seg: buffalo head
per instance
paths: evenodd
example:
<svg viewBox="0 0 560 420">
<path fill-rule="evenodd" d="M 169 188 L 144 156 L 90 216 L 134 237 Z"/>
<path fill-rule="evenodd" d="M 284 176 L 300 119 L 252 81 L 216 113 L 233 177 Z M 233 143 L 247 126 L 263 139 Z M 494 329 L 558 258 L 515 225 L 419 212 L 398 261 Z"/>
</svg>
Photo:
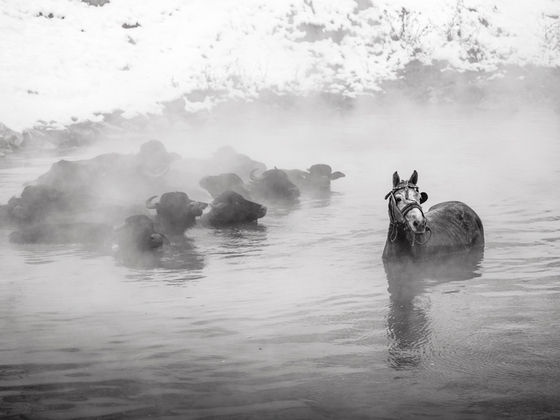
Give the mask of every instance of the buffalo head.
<svg viewBox="0 0 560 420">
<path fill-rule="evenodd" d="M 22 201 L 21 197 L 17 197 L 13 196 L 8 202 L 9 203 L 0 206 L 0 224 L 10 224 L 18 221 L 14 214 L 14 209 L 19 206 L 21 208 Z"/>
<path fill-rule="evenodd" d="M 134 215 L 125 219 L 124 223 L 114 228 L 116 235 L 116 241 L 120 249 L 127 252 L 149 251 L 160 247 L 165 243 L 169 243 L 168 239 L 162 234 L 156 232 L 153 221 L 148 216 L 142 215 Z"/>
<path fill-rule="evenodd" d="M 267 212 L 267 207 L 263 205 L 247 200 L 237 193 L 233 191 L 226 191 L 221 194 L 210 204 L 211 208 L 210 212 L 204 215 L 202 220 L 206 223 L 214 226 L 241 223 L 253 222 L 265 216 Z"/>
<path fill-rule="evenodd" d="M 26 186 L 23 190 L 20 197 L 12 197 L 4 209 L 7 214 L 7 218 L 17 224 L 32 224 L 42 220 L 60 206 L 60 199 L 62 195 L 58 190 L 46 185 L 38 185 L 34 186 Z"/>
<path fill-rule="evenodd" d="M 300 195 L 300 190 L 288 177 L 285 171 L 275 168 L 273 169 L 267 170 L 259 177 L 255 176 L 256 168 L 250 172 L 250 177 L 253 181 L 250 186 L 252 195 L 263 199 L 276 200 L 296 200 Z"/>
<path fill-rule="evenodd" d="M 326 164 L 315 164 L 305 171 L 296 169 L 294 170 L 287 170 L 286 172 L 291 180 L 302 190 L 314 192 L 326 192 L 330 191 L 332 181 L 346 176 L 341 171 L 332 172 L 332 168 Z"/>
<path fill-rule="evenodd" d="M 158 140 L 150 140 L 147 142 L 142 144 L 139 151 L 135 156 L 140 172 L 147 177 L 160 177 L 164 175 L 168 172 L 170 163 L 181 158 L 179 155 L 168 152 L 162 142 Z"/>
<path fill-rule="evenodd" d="M 183 192 L 169 192 L 162 195 L 158 203 L 151 203 L 157 196 L 153 196 L 146 201 L 146 207 L 149 209 L 155 209 L 157 213 L 155 219 L 155 224 L 158 229 L 165 233 L 173 235 L 183 235 L 186 230 L 194 225 L 197 217 L 201 216 L 204 210 L 209 204 L 192 200 Z"/>
<path fill-rule="evenodd" d="M 7 223 L 23 226 L 28 226 L 40 223 L 69 223 L 71 219 L 79 219 L 81 214 L 85 217 L 81 220 L 87 222 L 92 221 L 87 215 L 96 214 L 106 206 L 105 202 L 98 197 L 87 193 L 77 193 L 63 192 L 47 185 L 40 184 L 27 186 L 23 189 L 20 197 L 12 197 L 5 206 L 0 206 L 0 218 Z"/>
<path fill-rule="evenodd" d="M 152 192 L 165 191 L 168 181 L 164 175 L 168 172 L 170 163 L 180 157 L 176 154 L 167 152 L 164 145 L 156 140 L 151 140 L 141 145 L 139 153 L 133 154 L 105 153 L 90 159 L 74 161 L 61 160 L 53 164 L 49 171 L 38 177 L 35 183 L 49 185 L 63 192 L 89 192 L 114 199 L 136 202 L 139 196 L 146 196 Z"/>
</svg>

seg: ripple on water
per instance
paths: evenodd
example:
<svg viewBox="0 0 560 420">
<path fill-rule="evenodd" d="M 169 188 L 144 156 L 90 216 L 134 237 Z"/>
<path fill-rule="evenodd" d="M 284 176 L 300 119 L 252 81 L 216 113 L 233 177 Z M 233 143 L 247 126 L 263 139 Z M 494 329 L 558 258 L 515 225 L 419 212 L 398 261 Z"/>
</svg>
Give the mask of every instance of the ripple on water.
<svg viewBox="0 0 560 420">
<path fill-rule="evenodd" d="M 554 412 L 558 386 L 559 257 L 558 192 L 540 178 L 555 173 L 558 154 L 557 127 L 552 115 L 526 126 L 520 115 L 508 122 L 467 118 L 425 120 L 401 115 L 368 115 L 349 122 L 341 120 L 302 125 L 299 131 L 287 124 L 260 143 L 274 151 L 276 142 L 285 150 L 285 137 L 294 140 L 310 156 L 330 158 L 348 176 L 332 186 L 341 192 L 319 200 L 303 197 L 297 206 L 269 206 L 268 215 L 252 226 L 212 229 L 194 228 L 144 262 L 123 261 L 118 255 L 74 246 L 23 246 L 9 244 L 2 227 L 0 246 L 4 273 L 0 285 L 0 318 L 3 329 L 0 416 L 60 418 L 310 418 L 486 418 L 527 413 L 542 417 Z M 434 202 L 458 198 L 471 205 L 483 218 L 487 241 L 483 258 L 466 264 L 459 259 L 433 266 L 418 263 L 412 270 L 392 270 L 380 261 L 388 225 L 384 195 L 390 187 L 392 172 L 419 169 L 422 187 Z M 7 174 L 10 191 L 38 175 L 32 167 Z M 498 150 L 504 164 L 524 170 L 502 170 L 495 158 Z M 325 148 L 305 144 L 310 137 L 320 139 Z M 53 160 L 36 163 L 47 170 Z M 526 410 L 514 401 L 524 401 L 532 407 Z M 409 146 L 418 153 L 402 153 Z"/>
</svg>

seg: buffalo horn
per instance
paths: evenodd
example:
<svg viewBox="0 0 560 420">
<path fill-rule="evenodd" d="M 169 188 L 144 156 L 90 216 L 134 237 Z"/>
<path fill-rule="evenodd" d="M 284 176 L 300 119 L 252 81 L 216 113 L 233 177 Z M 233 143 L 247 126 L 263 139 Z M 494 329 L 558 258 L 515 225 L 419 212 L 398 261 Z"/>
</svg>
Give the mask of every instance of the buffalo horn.
<svg viewBox="0 0 560 420">
<path fill-rule="evenodd" d="M 262 179 L 260 178 L 255 176 L 254 173 L 259 169 L 257 168 L 255 169 L 254 169 L 250 172 L 249 176 L 251 180 L 255 181 L 259 181 Z"/>
<path fill-rule="evenodd" d="M 27 218 L 28 216 L 27 212 L 25 210 L 22 206 L 18 205 L 13 208 L 12 213 L 15 218 L 23 220 Z"/>
<path fill-rule="evenodd" d="M 121 231 L 127 224 L 127 222 L 125 222 L 120 225 L 114 227 L 113 230 L 116 232 Z"/>
<path fill-rule="evenodd" d="M 146 208 L 151 209 L 157 209 L 157 203 L 155 204 L 152 203 L 152 200 L 159 196 L 156 195 L 146 200 L 145 204 Z"/>
</svg>

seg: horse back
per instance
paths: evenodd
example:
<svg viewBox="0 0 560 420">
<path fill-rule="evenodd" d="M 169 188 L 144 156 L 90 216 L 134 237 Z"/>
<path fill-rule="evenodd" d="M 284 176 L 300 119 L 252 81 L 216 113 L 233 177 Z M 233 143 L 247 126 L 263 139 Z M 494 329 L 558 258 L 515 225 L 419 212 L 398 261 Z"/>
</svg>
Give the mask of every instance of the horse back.
<svg viewBox="0 0 560 420">
<path fill-rule="evenodd" d="M 432 237 L 429 246 L 440 247 L 464 248 L 466 249 L 484 244 L 484 229 L 480 217 L 467 205 L 458 201 L 448 201 L 433 205 L 425 215 L 427 219 L 429 228 L 432 232 Z"/>
</svg>

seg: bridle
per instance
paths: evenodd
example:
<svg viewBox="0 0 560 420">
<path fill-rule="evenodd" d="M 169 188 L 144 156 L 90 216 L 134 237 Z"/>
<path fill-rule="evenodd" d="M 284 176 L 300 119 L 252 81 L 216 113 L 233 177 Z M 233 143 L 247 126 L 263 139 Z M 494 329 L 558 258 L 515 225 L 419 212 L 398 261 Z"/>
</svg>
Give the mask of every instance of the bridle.
<svg viewBox="0 0 560 420">
<path fill-rule="evenodd" d="M 426 231 L 430 233 L 425 241 L 421 241 L 417 238 L 424 233 L 414 233 L 404 217 L 412 210 L 417 209 L 424 215 L 421 205 L 415 200 L 409 200 L 409 189 L 412 189 L 418 193 L 419 189 L 415 184 L 408 181 L 403 181 L 393 188 L 390 192 L 386 194 L 385 199 L 389 199 L 389 209 L 390 227 L 389 239 L 392 243 L 396 240 L 399 229 L 408 230 L 410 239 L 411 247 L 416 243 L 422 245 L 426 244 L 432 237 L 432 230 L 426 225 Z M 407 203 L 402 209 L 398 209 L 395 192 L 405 189 L 405 200 Z"/>
</svg>

